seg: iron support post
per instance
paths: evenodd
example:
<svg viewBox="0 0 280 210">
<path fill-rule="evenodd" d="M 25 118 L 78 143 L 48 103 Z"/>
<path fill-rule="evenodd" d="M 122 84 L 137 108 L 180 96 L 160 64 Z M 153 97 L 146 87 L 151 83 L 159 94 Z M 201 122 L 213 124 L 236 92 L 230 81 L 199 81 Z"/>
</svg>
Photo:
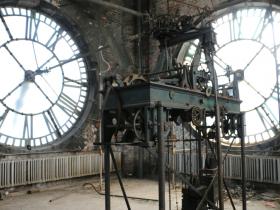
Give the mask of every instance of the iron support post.
<svg viewBox="0 0 280 210">
<path fill-rule="evenodd" d="M 202 161 L 203 163 L 202 156 L 202 138 L 201 134 L 202 136 L 202 131 L 198 131 L 200 132 L 198 139 L 199 137 L 198 141 L 199 139 L 198 144 L 198 166 L 199 172 L 198 170 L 199 178 L 200 180 L 202 177 L 202 169 L 203 165 Z"/>
<path fill-rule="evenodd" d="M 102 125 L 103 127 L 102 121 L 103 113 L 103 98 L 104 84 L 102 72 L 102 65 L 99 65 L 98 72 L 98 80 L 99 84 L 98 91 L 98 101 L 99 119 L 99 125 L 98 134 L 98 138 L 97 142 L 100 143 L 102 142 L 103 136 L 103 130 Z M 103 155 L 102 146 L 99 146 L 100 158 L 100 167 L 99 171 L 100 181 L 100 190 L 102 190 L 103 180 L 103 160 L 102 162 Z M 100 46 L 98 59 L 99 64 L 103 63 L 102 62 L 102 58 L 101 56 L 102 50 L 102 46 Z"/>
<path fill-rule="evenodd" d="M 164 147 L 163 128 L 163 121 L 162 117 L 163 113 L 163 107 L 159 104 L 157 108 L 157 124 L 158 124 L 157 128 L 158 144 L 158 164 L 159 184 L 159 210 L 165 210 L 165 152 Z"/>
<path fill-rule="evenodd" d="M 102 121 L 102 132 L 103 136 L 102 141 L 104 148 L 104 172 L 105 190 L 105 210 L 111 210 L 110 199 L 110 140 L 111 142 L 110 136 L 105 131 L 106 124 L 107 122 L 106 118 L 107 116 L 105 111 L 102 116 L 103 120 Z"/>
<path fill-rule="evenodd" d="M 104 156 L 104 163 L 105 177 L 105 210 L 111 210 L 110 205 L 110 146 L 108 142 L 105 143 Z"/>
<path fill-rule="evenodd" d="M 211 51 L 212 47 L 213 49 L 213 44 L 211 40 L 207 41 L 210 42 L 203 45 L 205 53 L 206 62 L 209 69 L 212 74 L 213 89 L 215 100 L 215 122 L 216 126 L 215 130 L 216 134 L 215 136 L 217 153 L 218 173 L 218 188 L 219 204 L 219 208 L 220 210 L 224 210 L 224 204 L 223 183 L 223 161 L 221 145 L 220 122 L 221 122 L 220 117 L 220 109 L 218 97 L 218 82 L 216 72 L 214 68 L 213 59 L 213 55 Z"/>
<path fill-rule="evenodd" d="M 241 162 L 242 180 L 242 208 L 243 210 L 247 210 L 246 199 L 246 174 L 245 157 L 245 116 L 243 112 L 240 116 L 240 132 L 241 150 Z"/>
</svg>

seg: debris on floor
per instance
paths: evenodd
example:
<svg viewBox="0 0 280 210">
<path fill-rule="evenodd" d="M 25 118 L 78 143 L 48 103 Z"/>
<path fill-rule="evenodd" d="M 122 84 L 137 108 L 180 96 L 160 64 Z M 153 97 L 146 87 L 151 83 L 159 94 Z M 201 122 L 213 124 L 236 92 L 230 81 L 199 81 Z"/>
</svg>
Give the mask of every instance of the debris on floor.
<svg viewBox="0 0 280 210">
<path fill-rule="evenodd" d="M 277 204 L 274 202 L 268 201 L 266 201 L 264 202 L 265 206 L 273 208 L 277 208 Z"/>
</svg>

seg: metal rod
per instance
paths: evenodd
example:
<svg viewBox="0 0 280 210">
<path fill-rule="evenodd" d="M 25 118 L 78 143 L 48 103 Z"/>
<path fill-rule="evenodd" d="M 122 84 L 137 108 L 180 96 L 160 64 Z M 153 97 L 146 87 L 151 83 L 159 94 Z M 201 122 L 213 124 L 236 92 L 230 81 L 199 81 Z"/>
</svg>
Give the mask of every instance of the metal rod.
<svg viewBox="0 0 280 210">
<path fill-rule="evenodd" d="M 117 4 L 105 1 L 99 0 L 82 0 L 85 1 L 90 2 L 101 5 L 107 7 L 108 7 L 122 11 L 136 16 L 144 16 L 145 14 L 139 12 L 125 7 L 121 6 Z"/>
<path fill-rule="evenodd" d="M 169 210 L 171 210 L 172 207 L 170 206 L 172 206 L 171 201 L 171 175 L 169 167 L 167 170 L 168 176 L 168 188 L 169 204 Z M 172 145 L 170 149 L 170 147 L 171 146 L 168 146 L 167 151 L 167 158 L 169 166 L 170 164 L 170 150 L 171 148 L 172 150 Z"/>
<path fill-rule="evenodd" d="M 233 208 L 233 210 L 236 210 L 232 197 L 226 183 L 224 177 L 223 179 L 223 183 L 226 190 L 232 206 Z M 229 152 L 235 139 L 235 136 L 231 143 L 226 154 L 225 155 L 223 159 L 223 165 Z M 214 150 L 210 143 L 211 142 L 208 142 L 209 144 L 210 149 L 213 154 L 214 154 Z M 217 159 L 215 155 L 214 158 L 215 156 L 215 161 L 217 161 Z M 217 175 L 216 173 L 215 177 Z"/>
<path fill-rule="evenodd" d="M 235 204 L 234 203 L 230 192 L 226 183 L 225 179 L 223 177 L 223 181 L 224 187 L 226 190 L 228 196 L 230 200 L 230 202 L 232 206 L 233 210 L 236 210 Z M 237 137 L 234 137 L 228 149 L 226 154 L 225 155 L 223 161 L 223 165 L 227 157 L 229 152 L 230 152 L 232 146 L 236 138 Z"/>
<path fill-rule="evenodd" d="M 220 137 L 220 109 L 218 99 L 218 84 L 217 77 L 213 62 L 211 48 L 212 50 L 212 43 L 203 43 L 203 46 L 207 65 L 209 69 L 212 74 L 212 79 L 214 91 L 215 101 L 215 122 L 216 126 L 215 130 L 216 134 L 215 138 L 216 142 L 217 152 L 218 174 L 218 186 L 219 204 L 219 208 L 220 210 L 224 210 L 224 206 L 223 185 L 223 172 L 222 151 Z M 208 40 L 208 42 L 212 42 L 210 41 Z"/>
<path fill-rule="evenodd" d="M 200 210 L 202 207 L 202 206 L 204 203 L 210 190 L 212 187 L 217 176 L 217 172 L 216 172 L 210 183 L 207 188 L 202 198 L 196 208 L 196 210 Z"/>
<path fill-rule="evenodd" d="M 187 166 L 186 158 L 186 154 L 185 141 L 183 141 L 183 170 L 185 177 L 187 173 L 186 165 Z M 182 132 L 183 140 L 185 137 L 184 126 L 182 122 Z"/>
<path fill-rule="evenodd" d="M 243 210 L 247 210 L 246 199 L 246 176 L 245 155 L 245 115 L 243 112 L 240 116 L 240 127 L 241 125 L 240 131 L 241 149 L 241 159 L 242 183 L 242 208 Z"/>
<path fill-rule="evenodd" d="M 140 16 L 138 17 L 137 18 L 137 25 L 138 41 L 138 49 L 137 47 L 138 55 L 138 73 L 141 74 L 145 72 L 143 72 L 142 63 L 143 59 L 142 44 L 142 17 Z M 142 0 L 137 0 L 137 8 L 138 12 L 141 12 L 142 10 Z"/>
<path fill-rule="evenodd" d="M 111 147 L 110 146 L 110 151 L 112 159 L 113 164 L 115 169 L 115 171 L 117 175 L 118 180 L 122 191 L 123 196 L 125 200 L 127 207 L 128 210 L 131 210 L 130 204 L 129 203 L 128 198 L 126 194 L 125 188 L 124 188 L 122 180 L 118 170 L 117 163 L 113 152 Z"/>
<path fill-rule="evenodd" d="M 158 168 L 159 178 L 158 176 L 159 186 L 159 210 L 165 210 L 165 153 L 164 148 L 163 129 L 163 118 L 162 120 L 163 109 L 161 105 L 159 104 L 157 108 L 157 121 L 158 127 L 157 125 L 158 147 Z"/>
<path fill-rule="evenodd" d="M 105 190 L 105 210 L 111 210 L 110 201 L 110 140 L 108 135 L 104 135 L 105 133 L 105 119 L 104 121 L 103 119 L 101 128 L 102 130 L 102 137 L 103 135 L 102 141 L 104 145 L 104 172 Z M 107 114 L 102 112 L 102 118 L 107 117 L 103 115 Z"/>
<path fill-rule="evenodd" d="M 98 100 L 99 118 L 99 126 L 98 133 L 99 137 L 97 141 L 100 143 L 102 142 L 103 134 L 102 124 L 103 106 L 103 94 L 104 88 L 102 72 L 102 64 L 101 66 L 102 61 L 101 52 L 99 52 L 98 60 L 100 65 L 99 64 L 98 73 L 98 83 L 99 81 Z M 100 156 L 100 167 L 99 171 L 100 183 L 100 190 L 102 190 L 103 180 L 103 163 L 102 159 L 103 155 L 102 147 L 100 144 L 99 148 Z M 101 47 L 100 45 L 99 48 Z"/>
<path fill-rule="evenodd" d="M 132 199 L 146 201 L 158 202 L 158 200 L 156 199 L 147 198 L 139 197 L 131 196 L 127 196 L 127 198 Z M 103 196 L 106 194 L 98 190 L 97 189 L 92 183 L 84 183 L 83 186 L 90 185 L 93 189 L 94 191 L 100 195 L 104 195 Z M 113 197 L 117 197 L 121 198 L 125 197 L 122 195 L 112 194 L 109 196 Z"/>
<path fill-rule="evenodd" d="M 174 169 L 171 168 L 168 164 L 167 162 L 166 164 L 166 168 L 169 168 L 175 175 L 175 176 L 188 185 L 189 188 L 197 195 L 201 197 L 202 197 L 202 196 L 201 192 L 197 190 L 195 186 L 191 184 L 189 180 L 179 172 L 178 172 Z M 214 209 L 218 210 L 219 208 L 215 206 L 215 204 L 211 201 L 206 198 L 205 201 Z M 145 147 L 146 151 L 150 152 L 148 153 L 157 158 L 158 158 L 158 155 L 153 153 L 149 148 Z"/>
<path fill-rule="evenodd" d="M 105 147 L 104 152 L 104 159 L 105 181 L 105 210 L 111 210 L 110 205 L 110 147 L 109 143 L 106 143 L 104 147 Z"/>
<path fill-rule="evenodd" d="M 198 166 L 199 172 L 198 170 L 200 180 L 202 177 L 202 166 L 203 168 L 202 159 L 202 146 L 201 142 L 202 140 L 201 131 L 199 134 L 198 141 L 199 139 L 198 144 L 198 154 L 199 152 L 198 157 L 198 164 L 199 168 Z"/>
<path fill-rule="evenodd" d="M 192 175 L 192 141 L 189 141 L 189 150 L 190 154 L 189 159 L 189 167 L 190 175 L 192 178 L 193 173 Z M 191 140 L 192 136 L 192 129 L 190 125 L 189 127 L 189 137 Z"/>
<path fill-rule="evenodd" d="M 225 179 L 223 179 L 223 183 L 228 195 L 228 196 L 230 200 L 230 202 L 232 206 L 233 210 L 236 210 L 236 208 L 232 198 L 231 194 L 225 181 Z"/>
</svg>

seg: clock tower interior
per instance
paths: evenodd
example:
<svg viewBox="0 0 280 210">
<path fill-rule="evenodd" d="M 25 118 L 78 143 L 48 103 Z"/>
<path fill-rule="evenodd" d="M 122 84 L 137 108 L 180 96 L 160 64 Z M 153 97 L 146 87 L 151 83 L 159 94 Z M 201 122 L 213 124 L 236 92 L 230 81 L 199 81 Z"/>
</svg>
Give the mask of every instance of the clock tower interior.
<svg viewBox="0 0 280 210">
<path fill-rule="evenodd" d="M 280 29 L 280 2 L 275 0 L 118 0 L 1 0 L 0 6 L 0 209 L 52 210 L 61 209 L 102 209 L 107 210 L 116 209 L 202 210 L 219 209 L 280 209 Z"/>
</svg>

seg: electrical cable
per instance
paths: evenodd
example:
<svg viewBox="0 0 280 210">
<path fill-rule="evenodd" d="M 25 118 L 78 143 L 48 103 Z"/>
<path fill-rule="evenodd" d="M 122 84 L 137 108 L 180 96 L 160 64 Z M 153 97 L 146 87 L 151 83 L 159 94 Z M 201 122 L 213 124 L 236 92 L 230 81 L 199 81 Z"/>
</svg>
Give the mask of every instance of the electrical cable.
<svg viewBox="0 0 280 210">
<path fill-rule="evenodd" d="M 145 198 L 130 196 L 128 196 L 126 197 L 132 199 L 137 200 L 150 201 L 154 202 L 158 202 L 158 200 L 156 199 Z M 83 186 L 84 188 L 86 185 L 90 185 L 97 194 L 104 196 L 106 194 L 101 192 L 91 183 L 84 183 Z M 110 194 L 111 197 L 118 197 L 122 198 L 125 196 L 113 194 Z"/>
<path fill-rule="evenodd" d="M 111 71 L 111 65 L 110 64 L 104 57 L 102 49 L 100 51 L 100 56 L 103 62 L 107 65 L 107 69 L 106 70 L 101 72 L 101 74 L 103 74 L 107 72 Z M 97 49 L 99 49 L 103 46 L 101 46 Z"/>
</svg>

